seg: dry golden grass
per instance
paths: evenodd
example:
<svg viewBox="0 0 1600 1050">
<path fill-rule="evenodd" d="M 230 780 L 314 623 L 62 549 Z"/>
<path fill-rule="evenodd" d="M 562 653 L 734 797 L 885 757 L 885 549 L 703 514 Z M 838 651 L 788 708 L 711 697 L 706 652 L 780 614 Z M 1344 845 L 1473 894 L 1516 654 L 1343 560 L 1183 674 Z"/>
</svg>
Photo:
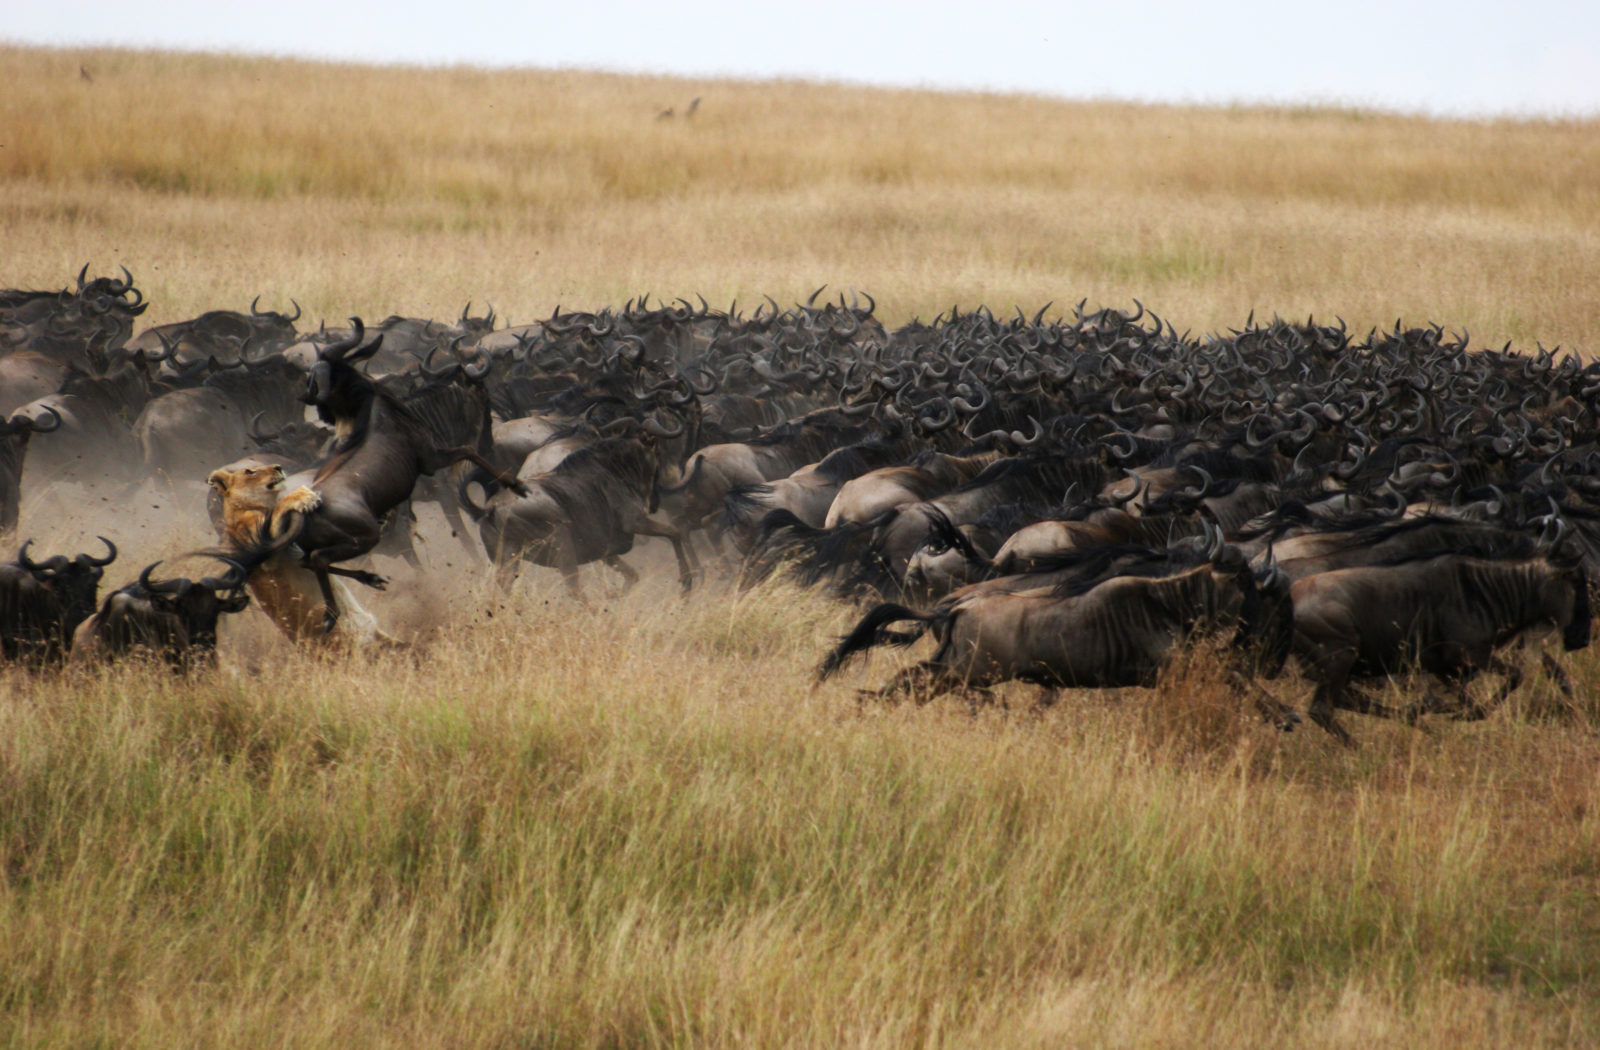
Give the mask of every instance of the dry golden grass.
<svg viewBox="0 0 1600 1050">
<path fill-rule="evenodd" d="M 704 82 L 566 73 L 376 69 L 197 55 L 59 52 L 0 49 L 0 233 L 9 284 L 56 288 L 86 260 L 102 271 L 126 262 L 154 300 L 149 320 L 176 320 L 216 306 L 298 298 L 314 317 L 362 312 L 454 316 L 469 297 L 531 320 L 556 306 L 615 304 L 646 291 L 752 305 L 766 292 L 789 302 L 823 283 L 873 291 L 891 323 L 961 304 L 1127 303 L 1134 296 L 1197 333 L 1239 324 L 1250 313 L 1342 315 L 1356 327 L 1428 320 L 1469 328 L 1479 341 L 1589 345 L 1600 313 L 1600 139 L 1595 122 L 1443 122 L 1346 111 L 1176 108 L 775 83 Z M 697 95 L 704 99 L 693 120 L 655 116 Z"/>
<path fill-rule="evenodd" d="M 881 657 L 817 690 L 809 675 L 850 612 L 779 586 L 741 597 L 715 586 L 681 603 L 661 571 L 625 600 L 578 609 L 544 573 L 489 618 L 483 582 L 430 515 L 425 574 L 373 602 L 385 622 L 422 632 L 418 657 L 328 662 L 289 649 L 252 610 L 227 626 L 220 672 L 185 682 L 145 668 L 43 679 L 0 670 L 0 1045 L 550 1047 L 1566 1046 L 1600 1041 L 1599 661 L 1576 661 L 1580 702 L 1563 703 L 1539 680 L 1487 722 L 1417 731 L 1351 717 L 1362 748 L 1347 753 L 1313 730 L 1280 737 L 1251 720 L 1205 660 L 1175 672 L 1162 690 L 1073 695 L 1038 713 L 1026 688 L 1003 690 L 1010 709 L 857 707 L 853 694 L 918 653 Z M 1141 300 L 1196 331 L 1240 323 L 1248 312 L 1342 314 L 1356 326 L 1433 317 L 1480 339 L 1593 345 L 1600 138 L 1591 124 L 1448 123 L 1323 111 L 1194 110 L 838 88 L 553 74 L 359 69 L 223 57 L 0 50 L 0 285 L 58 287 L 83 263 L 128 263 L 153 301 L 147 322 L 293 295 L 315 316 L 455 315 L 468 297 L 530 320 L 554 307 L 612 305 L 641 292 L 795 299 L 824 281 L 876 292 L 890 322 L 962 304 Z M 108 584 L 207 539 L 199 492 L 156 493 L 112 512 L 63 486 L 27 493 L 22 528 L 52 550 L 103 531 L 126 546 Z M 694 121 L 653 118 L 701 95 Z M 1307 689 L 1289 677 L 1272 691 L 1301 704 Z"/>
</svg>

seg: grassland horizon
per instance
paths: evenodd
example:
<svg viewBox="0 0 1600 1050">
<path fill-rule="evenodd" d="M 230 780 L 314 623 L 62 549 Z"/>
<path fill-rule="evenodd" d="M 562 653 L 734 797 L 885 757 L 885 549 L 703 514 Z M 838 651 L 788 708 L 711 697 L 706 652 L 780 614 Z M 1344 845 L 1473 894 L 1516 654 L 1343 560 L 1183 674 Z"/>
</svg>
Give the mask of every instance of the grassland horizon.
<svg viewBox="0 0 1600 1050">
<path fill-rule="evenodd" d="M 1158 689 L 1075 693 L 1039 712 L 1027 686 L 1001 689 L 1007 707 L 860 705 L 854 691 L 921 653 L 890 655 L 815 687 L 814 666 L 853 613 L 779 581 L 744 594 L 717 583 L 681 600 L 664 572 L 624 597 L 579 607 L 537 571 L 505 599 L 429 517 L 420 574 L 401 569 L 373 611 L 417 640 L 408 653 L 334 661 L 291 648 L 252 609 L 226 623 L 217 672 L 181 679 L 144 665 L 39 677 L 0 667 L 0 1045 L 51 1047 L 1058 1047 L 1062 1046 L 1557 1047 L 1600 1041 L 1600 660 L 1579 655 L 1575 704 L 1536 678 L 1484 723 L 1416 729 L 1361 719 L 1351 752 L 1316 733 L 1277 734 L 1253 719 L 1204 655 L 1175 667 Z M 0 286 L 49 288 L 126 263 L 151 303 L 143 324 L 298 299 L 309 322 L 394 313 L 454 319 L 468 298 L 520 321 L 639 297 L 702 294 L 716 306 L 802 299 L 817 285 L 871 291 L 890 325 L 950 308 L 1144 303 L 1196 334 L 1239 326 L 1248 315 L 1343 317 L 1353 329 L 1430 321 L 1471 331 L 1474 345 L 1595 347 L 1600 249 L 1600 137 L 1596 122 L 1445 121 L 1319 109 L 1187 108 L 797 84 L 468 69 L 394 69 L 209 55 L 0 47 Z M 22 531 L 54 550 L 105 532 L 125 548 L 106 585 L 210 540 L 199 485 L 113 508 L 68 486 L 24 495 Z M 1302 707 L 1308 688 L 1291 674 L 1270 689 Z"/>
</svg>

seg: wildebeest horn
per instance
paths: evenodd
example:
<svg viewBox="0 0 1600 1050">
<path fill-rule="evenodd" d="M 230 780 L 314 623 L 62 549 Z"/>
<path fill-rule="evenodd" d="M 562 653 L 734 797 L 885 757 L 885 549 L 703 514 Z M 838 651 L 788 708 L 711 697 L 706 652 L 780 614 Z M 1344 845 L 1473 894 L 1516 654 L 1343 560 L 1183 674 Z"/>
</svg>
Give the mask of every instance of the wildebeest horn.
<svg viewBox="0 0 1600 1050">
<path fill-rule="evenodd" d="M 87 271 L 89 267 L 89 263 L 85 263 L 77 277 L 77 292 L 81 294 L 85 288 Z"/>
<path fill-rule="evenodd" d="M 1201 483 L 1198 488 L 1186 488 L 1182 490 L 1183 499 L 1198 500 L 1205 498 L 1213 486 L 1214 480 L 1210 474 L 1204 468 L 1197 465 L 1192 465 L 1185 468 L 1199 475 L 1201 479 Z"/>
<path fill-rule="evenodd" d="M 1028 448 L 1037 445 L 1044 437 L 1045 429 L 1042 423 L 1036 418 L 1030 415 L 1028 418 L 1033 430 L 1032 436 L 1025 435 L 1020 431 L 1014 430 L 1009 433 L 1010 440 L 1020 448 Z"/>
<path fill-rule="evenodd" d="M 33 573 L 57 573 L 66 568 L 68 561 L 64 556 L 59 555 L 48 558 L 42 563 L 33 562 L 26 553 L 34 540 L 30 538 L 23 543 L 17 555 L 17 564 Z"/>
<path fill-rule="evenodd" d="M 991 392 L 980 383 L 975 386 L 980 399 L 975 403 L 969 402 L 964 396 L 957 396 L 950 399 L 950 404 L 959 411 L 970 415 L 978 413 L 988 406 L 992 398 Z"/>
<path fill-rule="evenodd" d="M 1537 544 L 1539 549 L 1546 552 L 1553 552 L 1559 547 L 1567 530 L 1565 522 L 1556 514 L 1551 514 L 1546 519 L 1546 525 L 1541 531 Z"/>
<path fill-rule="evenodd" d="M 247 573 L 244 565 L 230 558 L 219 556 L 219 560 L 230 566 L 223 577 L 205 577 L 198 581 L 198 585 L 213 591 L 227 591 L 236 590 L 244 584 Z"/>
<path fill-rule="evenodd" d="M 1125 433 L 1119 433 L 1105 436 L 1101 440 L 1101 444 L 1108 449 L 1115 458 L 1124 461 L 1131 458 L 1136 454 L 1138 446 L 1137 440 L 1133 435 Z M 1117 438 L 1125 438 L 1127 442 L 1127 451 L 1119 451 L 1116 445 Z"/>
<path fill-rule="evenodd" d="M 484 378 L 492 367 L 492 359 L 488 354 L 481 351 L 474 351 L 478 361 L 475 365 L 462 365 L 462 373 L 468 380 L 476 382 Z"/>
<path fill-rule="evenodd" d="M 642 421 L 641 425 L 644 430 L 658 438 L 665 439 L 675 438 L 682 435 L 686 429 L 686 425 L 680 418 L 678 427 L 674 430 L 670 429 L 653 419 L 647 418 Z"/>
<path fill-rule="evenodd" d="M 79 556 L 81 560 L 91 567 L 104 567 L 114 561 L 118 554 L 118 549 L 113 542 L 103 536 L 96 537 L 104 544 L 108 551 L 107 557 L 101 558 L 96 558 L 86 553 Z"/>
<path fill-rule="evenodd" d="M 247 434 L 251 439 L 259 443 L 263 443 L 273 440 L 282 431 L 271 433 L 263 433 L 259 431 L 259 423 L 268 410 L 262 410 L 254 415 L 251 419 L 248 427 Z"/>
<path fill-rule="evenodd" d="M 445 366 L 436 370 L 430 367 L 431 359 L 436 353 L 448 350 L 443 346 L 436 345 L 430 350 L 419 365 L 420 370 L 429 377 L 436 380 L 446 380 L 452 378 L 461 371 L 462 367 L 459 361 L 452 361 Z M 449 351 L 454 351 L 459 339 L 448 348 Z"/>
<path fill-rule="evenodd" d="M 39 407 L 43 413 L 47 413 L 52 422 L 49 426 L 43 425 L 42 418 L 38 417 L 25 418 L 24 421 L 31 430 L 36 433 L 47 433 L 52 432 L 60 428 L 62 424 L 62 418 L 60 414 L 53 406 L 44 405 Z"/>
<path fill-rule="evenodd" d="M 1108 502 L 1119 508 L 1123 507 L 1138 498 L 1146 486 L 1146 480 L 1143 476 L 1136 474 L 1132 471 L 1126 471 L 1126 475 L 1134 479 L 1135 483 L 1133 490 L 1127 495 L 1122 497 L 1108 497 Z"/>
<path fill-rule="evenodd" d="M 920 429 L 929 434 L 944 430 L 954 424 L 957 414 L 950 398 L 939 397 L 935 405 L 935 410 L 918 416 L 917 423 Z"/>
<path fill-rule="evenodd" d="M 352 327 L 352 334 L 348 337 L 325 346 L 319 352 L 319 357 L 323 360 L 332 362 L 342 359 L 346 353 L 359 345 L 363 340 L 365 333 L 365 328 L 359 316 L 348 318 Z"/>
<path fill-rule="evenodd" d="M 139 584 L 149 593 L 160 595 L 183 595 L 192 585 L 187 578 L 178 578 L 158 583 L 150 579 L 151 574 L 156 567 L 163 562 L 158 561 L 147 566 L 141 573 L 138 580 Z"/>
</svg>

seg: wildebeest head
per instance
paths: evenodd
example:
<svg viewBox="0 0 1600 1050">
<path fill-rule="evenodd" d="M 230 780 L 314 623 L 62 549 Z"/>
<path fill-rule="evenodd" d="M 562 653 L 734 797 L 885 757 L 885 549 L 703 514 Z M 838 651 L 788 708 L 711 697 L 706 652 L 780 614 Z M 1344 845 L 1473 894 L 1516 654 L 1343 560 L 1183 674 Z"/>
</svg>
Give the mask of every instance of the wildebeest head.
<svg viewBox="0 0 1600 1050">
<path fill-rule="evenodd" d="M 316 406 L 321 421 L 331 424 L 338 419 L 353 417 L 370 395 L 373 383 L 353 367 L 354 363 L 372 356 L 381 347 L 383 338 L 381 334 L 365 347 L 359 347 L 366 333 L 360 318 L 350 318 L 353 330 L 351 336 L 320 348 L 317 360 L 308 371 L 300 401 Z"/>
<path fill-rule="evenodd" d="M 50 589 L 61 604 L 68 634 L 94 611 L 99 583 L 105 567 L 115 560 L 118 552 L 114 544 L 104 537 L 98 537 L 107 549 L 107 555 L 100 559 L 86 552 L 70 559 L 64 555 L 56 555 L 37 562 L 27 555 L 33 540 L 24 541 L 18 553 L 16 563 Z"/>
<path fill-rule="evenodd" d="M 1182 539 L 1173 544 L 1171 549 L 1189 548 L 1202 553 L 1210 563 L 1212 572 L 1219 583 L 1236 590 L 1239 596 L 1238 625 L 1232 643 L 1237 649 L 1254 648 L 1261 673 L 1271 676 L 1278 674 L 1287 658 L 1293 638 L 1293 609 L 1290 597 L 1291 580 L 1272 560 L 1255 570 L 1239 547 L 1225 543 L 1221 529 L 1206 523 L 1200 536 Z"/>
<path fill-rule="evenodd" d="M 175 668 L 189 667 L 196 658 L 204 660 L 215 650 L 217 625 L 222 614 L 242 611 L 250 601 L 242 590 L 247 570 L 237 562 L 224 558 L 230 569 L 223 577 L 206 577 L 196 581 L 180 578 L 157 581 L 151 577 L 160 561 L 145 567 L 136 583 L 128 585 L 106 599 L 98 613 L 96 627 L 106 650 L 113 655 L 123 655 L 139 647 L 154 652 Z"/>
</svg>

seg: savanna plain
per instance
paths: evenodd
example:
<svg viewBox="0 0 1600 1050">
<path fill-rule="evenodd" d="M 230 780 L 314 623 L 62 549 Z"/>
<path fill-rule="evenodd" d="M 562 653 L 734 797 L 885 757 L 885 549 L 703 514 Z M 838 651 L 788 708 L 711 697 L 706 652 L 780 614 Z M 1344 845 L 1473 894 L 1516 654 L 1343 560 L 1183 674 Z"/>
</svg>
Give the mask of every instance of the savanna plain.
<svg viewBox="0 0 1600 1050">
<path fill-rule="evenodd" d="M 370 607 L 415 644 L 401 655 L 331 659 L 294 650 L 252 610 L 227 622 L 217 671 L 185 679 L 140 666 L 38 677 L 0 670 L 0 1044 L 23 1046 L 561 1047 L 1562 1046 L 1600 1042 L 1600 660 L 1576 653 L 1576 702 L 1534 677 L 1486 722 L 1415 729 L 1351 717 L 1359 748 L 1257 723 L 1203 653 L 1151 690 L 1072 694 L 1043 711 L 1018 687 L 1003 707 L 859 705 L 854 693 L 909 656 L 889 656 L 817 688 L 811 671 L 853 611 L 779 582 L 745 593 L 714 577 L 684 600 L 660 571 L 627 596 L 580 606 L 537 569 L 507 598 L 438 519 L 424 518 L 423 573 L 381 564 L 397 582 Z M 819 285 L 872 292 L 888 325 L 950 308 L 1145 304 L 1196 335 L 1270 316 L 1344 318 L 1352 328 L 1436 321 L 1482 345 L 1594 347 L 1600 316 L 1600 126 L 1593 121 L 1459 122 L 1330 109 L 1181 108 L 770 82 L 691 81 L 562 72 L 368 68 L 234 57 L 0 48 L 0 285 L 49 289 L 126 264 L 151 303 L 145 324 L 297 299 L 307 317 L 457 316 L 469 298 L 518 323 L 649 294 L 752 309 L 766 292 L 787 306 Z M 54 551 L 111 536 L 125 549 L 106 584 L 211 541 L 199 486 L 144 490 L 127 506 L 67 486 L 25 493 L 21 534 Z M 1291 674 L 1268 688 L 1302 706 L 1308 689 Z"/>
</svg>

